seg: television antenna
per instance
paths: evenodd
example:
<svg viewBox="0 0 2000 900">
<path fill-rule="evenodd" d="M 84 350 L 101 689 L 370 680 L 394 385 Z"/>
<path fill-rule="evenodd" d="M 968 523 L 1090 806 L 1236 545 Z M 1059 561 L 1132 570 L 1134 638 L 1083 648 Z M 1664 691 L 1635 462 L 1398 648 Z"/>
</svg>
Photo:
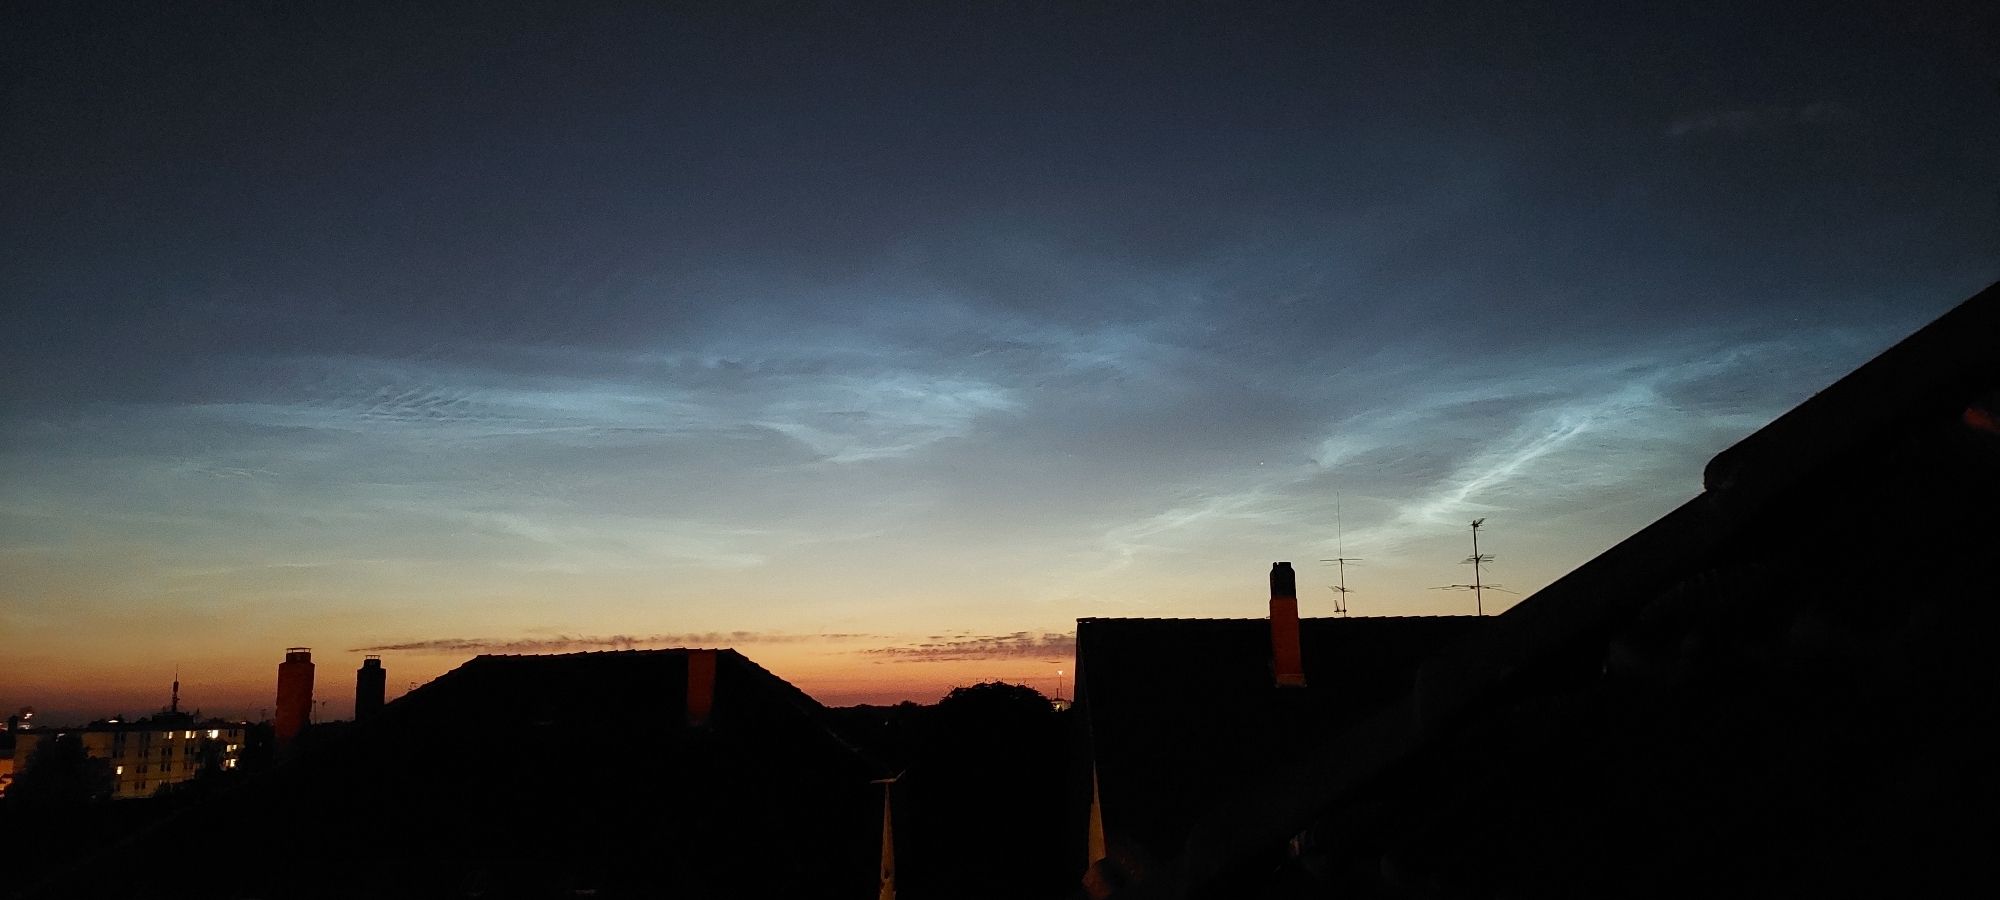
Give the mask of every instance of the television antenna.
<svg viewBox="0 0 2000 900">
<path fill-rule="evenodd" d="M 1460 563 L 1474 565 L 1475 577 L 1473 583 L 1441 586 L 1433 589 L 1446 590 L 1472 590 L 1475 594 L 1476 614 L 1483 616 L 1483 591 L 1489 589 L 1511 594 L 1517 592 L 1504 590 L 1499 583 L 1483 583 L 1482 564 L 1492 562 L 1494 558 L 1491 554 L 1480 554 L 1478 546 L 1478 532 L 1487 520 L 1483 517 L 1471 522 L 1473 554 Z"/>
<path fill-rule="evenodd" d="M 1351 592 L 1345 583 L 1344 566 L 1350 562 L 1360 562 L 1360 558 L 1348 558 L 1344 556 L 1344 527 L 1341 519 L 1340 498 L 1336 495 L 1337 556 L 1333 558 L 1320 560 L 1321 562 L 1334 564 L 1337 568 L 1337 584 L 1328 588 L 1336 595 L 1335 615 L 1344 617 L 1348 614 L 1347 603 L 1347 595 Z"/>
</svg>

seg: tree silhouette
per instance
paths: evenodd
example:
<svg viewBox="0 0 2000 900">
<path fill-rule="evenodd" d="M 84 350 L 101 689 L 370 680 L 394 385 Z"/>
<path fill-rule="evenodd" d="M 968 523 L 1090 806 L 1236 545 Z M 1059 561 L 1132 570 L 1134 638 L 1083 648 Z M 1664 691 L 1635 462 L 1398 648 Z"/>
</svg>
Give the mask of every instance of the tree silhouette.
<svg viewBox="0 0 2000 900">
<path fill-rule="evenodd" d="M 1065 786 L 1065 720 L 1046 697 L 1026 686 L 993 682 L 957 688 L 926 710 L 909 768 L 898 788 L 898 813 L 899 870 L 909 898 L 1059 897 L 1069 885 L 1060 838 Z"/>
<path fill-rule="evenodd" d="M 59 734 L 50 739 L 40 741 L 17 774 L 7 793 L 7 800 L 25 806 L 78 805 L 108 798 L 115 788 L 115 777 L 110 761 L 88 755 L 80 734 Z"/>
<path fill-rule="evenodd" d="M 1053 720 L 1054 709 L 1050 700 L 1038 691 L 1028 686 L 998 682 L 989 682 L 954 688 L 935 705 L 933 719 L 940 727 L 983 731 L 1044 725 Z"/>
</svg>

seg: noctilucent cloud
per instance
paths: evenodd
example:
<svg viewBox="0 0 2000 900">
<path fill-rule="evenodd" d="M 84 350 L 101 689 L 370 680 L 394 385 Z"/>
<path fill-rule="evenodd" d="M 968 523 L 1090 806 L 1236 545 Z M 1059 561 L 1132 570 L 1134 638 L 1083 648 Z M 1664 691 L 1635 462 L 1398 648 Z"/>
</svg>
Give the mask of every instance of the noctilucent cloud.
<svg viewBox="0 0 2000 900">
<path fill-rule="evenodd" d="M 1298 560 L 1306 615 L 1332 612 L 1330 556 L 1346 555 L 1354 615 L 1467 614 L 1468 521 L 1485 516 L 1489 612 L 1517 601 L 1697 493 L 1705 460 L 1995 278 L 2000 141 L 1987 4 L 1527 3 L 1097 5 L 811 3 L 310 6 L 29 4 L 6 13 L 0 291 L 0 705 L 71 720 L 156 709 L 177 666 L 191 706 L 257 716 L 286 646 L 313 646 L 328 715 L 343 716 L 361 653 L 384 654 L 394 695 L 479 653 L 731 645 L 830 704 L 933 699 L 951 685 L 999 677 L 1056 692 L 1078 616 L 1262 616 L 1269 562 Z"/>
</svg>

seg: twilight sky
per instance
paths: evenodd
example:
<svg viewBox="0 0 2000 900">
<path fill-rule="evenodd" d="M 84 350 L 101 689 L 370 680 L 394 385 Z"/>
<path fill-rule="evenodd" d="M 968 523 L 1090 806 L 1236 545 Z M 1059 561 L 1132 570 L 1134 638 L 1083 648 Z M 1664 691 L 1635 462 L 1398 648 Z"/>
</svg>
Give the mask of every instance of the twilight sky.
<svg viewBox="0 0 2000 900">
<path fill-rule="evenodd" d="M 1465 522 L 1483 515 L 1491 580 L 1528 594 L 1697 493 L 1704 461 L 2000 275 L 2000 94 L 1992 9 L 1983 3 L 1127 3 L 425 4 L 416 12 L 351 4 L 12 4 L 0 18 L 0 704 L 75 719 L 158 708 L 177 665 L 190 703 L 235 716 L 270 706 L 283 647 L 313 646 L 327 715 L 345 717 L 362 652 L 384 654 L 394 696 L 479 652 L 692 645 L 734 646 L 828 703 L 935 698 L 951 685 L 995 676 L 1053 690 L 1077 616 L 1262 616 L 1269 562 L 1299 560 L 1305 613 L 1327 614 L 1338 501 L 1356 615 L 1465 613 Z"/>
</svg>

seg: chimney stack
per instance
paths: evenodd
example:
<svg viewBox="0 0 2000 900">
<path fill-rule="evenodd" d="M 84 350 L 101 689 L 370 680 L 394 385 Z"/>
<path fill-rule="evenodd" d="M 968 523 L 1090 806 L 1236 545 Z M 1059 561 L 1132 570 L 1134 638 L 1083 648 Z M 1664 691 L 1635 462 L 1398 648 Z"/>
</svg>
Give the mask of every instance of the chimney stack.
<svg viewBox="0 0 2000 900">
<path fill-rule="evenodd" d="M 1299 621 L 1294 572 L 1289 562 L 1275 562 L 1270 573 L 1271 598 L 1270 603 L 1270 619 L 1273 666 L 1277 687 L 1305 687 L 1306 683 L 1303 671 Z"/>
<path fill-rule="evenodd" d="M 357 722 L 365 720 L 381 709 L 385 701 L 386 671 L 378 655 L 365 656 L 361 669 L 357 670 L 354 718 Z"/>
<path fill-rule="evenodd" d="M 715 700 L 717 669 L 717 650 L 702 649 L 686 651 L 687 677 L 685 711 L 687 725 L 698 727 L 709 724 Z"/>
<path fill-rule="evenodd" d="M 278 685 L 275 736 L 278 749 L 285 749 L 310 721 L 314 672 L 309 648 L 293 647 L 286 650 L 284 662 L 278 667 Z"/>
</svg>

